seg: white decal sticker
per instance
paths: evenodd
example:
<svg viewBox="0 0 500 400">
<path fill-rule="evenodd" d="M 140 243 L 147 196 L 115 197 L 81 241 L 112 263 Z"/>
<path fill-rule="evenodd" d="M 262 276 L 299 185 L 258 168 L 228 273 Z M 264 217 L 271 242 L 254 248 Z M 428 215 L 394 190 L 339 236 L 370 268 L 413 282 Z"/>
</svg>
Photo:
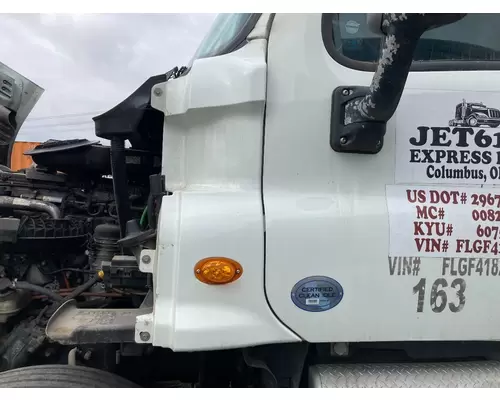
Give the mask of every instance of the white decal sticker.
<svg viewBox="0 0 500 400">
<path fill-rule="evenodd" d="M 490 93 L 467 93 L 463 95 L 451 92 L 443 94 L 427 93 L 405 95 L 400 103 L 396 117 L 396 183 L 439 183 L 472 185 L 476 184 L 500 184 L 500 96 Z"/>
<path fill-rule="evenodd" d="M 488 189 L 461 187 L 432 187 L 397 185 L 389 185 L 386 190 L 389 216 L 390 234 L 390 256 L 453 257 L 497 257 L 500 252 L 500 189 Z"/>
</svg>

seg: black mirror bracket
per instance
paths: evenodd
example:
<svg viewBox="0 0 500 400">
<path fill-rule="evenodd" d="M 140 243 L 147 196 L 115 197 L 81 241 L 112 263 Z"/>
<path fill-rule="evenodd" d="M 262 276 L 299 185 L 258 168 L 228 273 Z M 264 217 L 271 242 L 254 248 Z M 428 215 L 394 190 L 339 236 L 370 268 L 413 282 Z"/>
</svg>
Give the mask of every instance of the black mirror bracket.
<svg viewBox="0 0 500 400">
<path fill-rule="evenodd" d="M 382 148 L 386 127 L 386 123 L 365 119 L 361 117 L 359 111 L 360 103 L 369 92 L 369 87 L 351 86 L 342 86 L 336 88 L 333 93 L 332 100 L 331 131 L 330 140 L 332 149 L 338 152 L 355 153 L 363 153 L 374 154 L 379 152 Z"/>
<path fill-rule="evenodd" d="M 338 87 L 333 91 L 330 142 L 332 149 L 339 152 L 377 154 L 382 148 L 387 122 L 393 115 L 399 103 L 413 59 L 413 55 L 420 37 L 427 30 L 454 22 L 463 18 L 466 14 L 381 14 L 377 23 L 385 36 L 377 68 L 369 87 Z"/>
</svg>

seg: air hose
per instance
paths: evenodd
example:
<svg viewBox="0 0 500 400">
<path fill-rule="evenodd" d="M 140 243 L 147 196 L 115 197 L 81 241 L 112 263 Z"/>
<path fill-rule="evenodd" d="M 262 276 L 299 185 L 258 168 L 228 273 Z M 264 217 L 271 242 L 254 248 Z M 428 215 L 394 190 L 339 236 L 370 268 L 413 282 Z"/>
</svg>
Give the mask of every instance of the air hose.
<svg viewBox="0 0 500 400">
<path fill-rule="evenodd" d="M 61 302 L 69 300 L 77 297 L 89 289 L 103 278 L 104 274 L 101 270 L 95 276 L 76 288 L 65 297 L 61 296 L 54 292 L 41 286 L 35 285 L 25 281 L 14 281 L 10 284 L 9 288 L 16 290 L 28 290 L 48 297 L 57 302 Z"/>
<path fill-rule="evenodd" d="M 50 290 L 40 286 L 36 285 L 23 281 L 15 281 L 9 286 L 13 289 L 18 290 L 28 290 L 48 297 L 55 301 L 59 302 L 64 300 L 64 298 L 58 294 Z"/>
</svg>

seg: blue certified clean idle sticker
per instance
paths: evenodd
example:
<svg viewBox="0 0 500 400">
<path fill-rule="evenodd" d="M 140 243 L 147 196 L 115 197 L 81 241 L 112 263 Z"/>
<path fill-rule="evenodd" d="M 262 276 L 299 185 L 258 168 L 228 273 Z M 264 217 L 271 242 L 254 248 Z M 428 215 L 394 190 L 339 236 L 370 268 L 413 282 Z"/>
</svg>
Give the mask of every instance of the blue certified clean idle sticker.
<svg viewBox="0 0 500 400">
<path fill-rule="evenodd" d="M 312 276 L 303 279 L 294 286 L 291 293 L 291 297 L 294 304 L 298 307 L 306 311 L 313 312 L 317 312 L 326 311 L 338 305 L 342 299 L 344 292 L 342 286 L 335 280 L 331 278 L 323 276 Z"/>
</svg>

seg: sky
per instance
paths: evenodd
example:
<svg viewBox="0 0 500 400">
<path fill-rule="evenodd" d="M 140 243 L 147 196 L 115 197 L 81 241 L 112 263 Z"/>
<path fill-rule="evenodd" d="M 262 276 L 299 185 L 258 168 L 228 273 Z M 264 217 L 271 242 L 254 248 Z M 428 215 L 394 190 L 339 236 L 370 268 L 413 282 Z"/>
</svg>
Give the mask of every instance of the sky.
<svg viewBox="0 0 500 400">
<path fill-rule="evenodd" d="M 185 65 L 190 59 L 215 18 L 215 14 L 86 14 L 82 15 L 56 14 L 0 14 L 0 23 L 2 30 L 0 37 L 0 61 L 12 68 L 34 82 L 45 90 L 37 104 L 23 125 L 17 137 L 17 141 L 42 141 L 50 139 L 95 138 L 92 117 L 110 109 L 123 100 L 151 76 L 164 73 L 176 66 Z"/>
</svg>

